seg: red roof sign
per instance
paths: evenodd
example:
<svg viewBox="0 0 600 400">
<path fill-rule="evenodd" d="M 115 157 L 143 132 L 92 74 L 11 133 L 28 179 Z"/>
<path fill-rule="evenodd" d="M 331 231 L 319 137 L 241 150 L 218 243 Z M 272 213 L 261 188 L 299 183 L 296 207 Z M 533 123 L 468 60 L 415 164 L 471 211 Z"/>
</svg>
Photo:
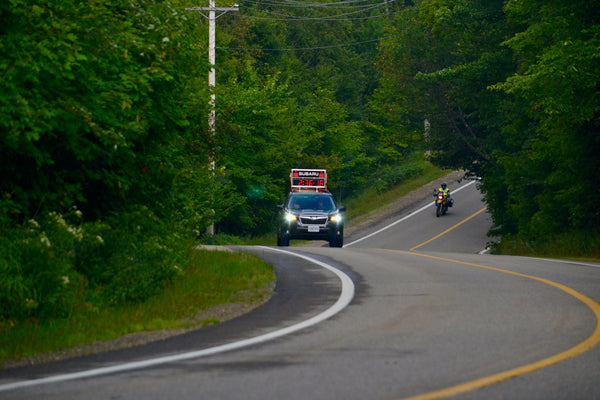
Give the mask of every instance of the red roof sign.
<svg viewBox="0 0 600 400">
<path fill-rule="evenodd" d="M 292 169 L 290 177 L 291 181 L 291 190 L 312 190 L 327 189 L 327 172 L 323 169 Z"/>
</svg>

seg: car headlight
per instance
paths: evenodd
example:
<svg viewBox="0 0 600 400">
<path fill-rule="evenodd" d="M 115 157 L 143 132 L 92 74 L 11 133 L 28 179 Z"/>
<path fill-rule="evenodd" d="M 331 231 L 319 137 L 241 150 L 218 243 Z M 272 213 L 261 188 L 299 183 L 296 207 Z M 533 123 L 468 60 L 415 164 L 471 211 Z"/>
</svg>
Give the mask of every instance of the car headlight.
<svg viewBox="0 0 600 400">
<path fill-rule="evenodd" d="M 333 214 L 335 215 L 331 215 L 329 219 L 330 219 L 330 221 L 338 223 L 342 221 L 342 215 L 340 214 Z"/>
<path fill-rule="evenodd" d="M 298 218 L 297 217 L 295 214 L 287 213 L 285 215 L 285 219 L 288 223 L 289 222 L 297 221 Z"/>
</svg>

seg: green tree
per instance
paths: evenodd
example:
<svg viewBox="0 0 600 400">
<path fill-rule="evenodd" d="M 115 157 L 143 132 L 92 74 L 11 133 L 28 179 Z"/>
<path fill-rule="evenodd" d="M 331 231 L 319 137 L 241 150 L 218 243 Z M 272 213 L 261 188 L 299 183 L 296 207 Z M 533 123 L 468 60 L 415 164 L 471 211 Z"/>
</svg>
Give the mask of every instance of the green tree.
<svg viewBox="0 0 600 400">
<path fill-rule="evenodd" d="M 216 156 L 217 170 L 221 171 L 225 179 L 232 184 L 239 196 L 237 201 L 230 204 L 231 215 L 219 224 L 219 229 L 234 234 L 261 233 L 271 228 L 270 221 L 274 213 L 275 205 L 281 201 L 287 182 L 290 167 L 298 150 L 297 144 L 292 138 L 296 105 L 287 87 L 279 83 L 277 76 L 262 78 L 258 73 L 252 62 L 248 61 L 240 75 L 218 87 L 218 103 L 217 152 Z"/>
<path fill-rule="evenodd" d="M 505 43 L 515 52 L 518 63 L 518 72 L 495 87 L 512 96 L 519 109 L 515 123 L 506 127 L 506 136 L 515 149 L 519 162 L 515 162 L 506 156 L 502 161 L 508 180 L 526 182 L 526 188 L 510 193 L 505 209 L 517 222 L 518 232 L 527 239 L 544 238 L 571 231 L 595 231 L 600 220 L 593 194 L 599 184 L 600 162 L 597 155 L 600 148 L 599 121 L 599 92 L 598 77 L 600 73 L 599 52 L 600 37 L 599 10 L 595 4 L 583 1 L 566 3 L 529 0 L 524 2 L 508 1 L 505 12 L 523 29 Z M 502 226 L 506 232 L 514 232 L 515 225 Z"/>
<path fill-rule="evenodd" d="M 209 139 L 206 134 L 207 90 L 202 81 L 206 74 L 205 49 L 197 47 L 198 25 L 191 23 L 182 12 L 183 8 L 180 3 L 155 1 L 137 4 L 124 1 L 64 2 L 14 0 L 2 4 L 1 13 L 9 23 L 2 27 L 0 42 L 2 80 L 0 93 L 0 151 L 3 161 L 0 171 L 5 178 L 0 185 L 2 217 L 18 223 L 45 210 L 65 210 L 76 204 L 88 219 L 101 218 L 136 204 L 146 204 L 162 214 L 174 208 L 166 200 L 181 197 L 182 186 L 175 183 L 183 163 L 195 169 L 201 182 L 206 163 L 195 161 L 207 158 Z M 215 218 L 220 218 L 220 210 L 216 209 Z M 207 209 L 197 211 L 208 215 Z"/>
</svg>

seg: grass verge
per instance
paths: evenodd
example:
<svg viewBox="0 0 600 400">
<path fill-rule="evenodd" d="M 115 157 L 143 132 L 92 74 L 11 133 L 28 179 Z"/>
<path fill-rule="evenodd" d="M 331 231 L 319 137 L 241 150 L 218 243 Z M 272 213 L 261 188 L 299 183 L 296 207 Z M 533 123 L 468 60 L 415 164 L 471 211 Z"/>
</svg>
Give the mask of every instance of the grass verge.
<svg viewBox="0 0 600 400">
<path fill-rule="evenodd" d="M 446 175 L 452 171 L 442 170 L 432 164 L 424 162 L 424 168 L 423 172 L 420 176 L 397 185 L 389 190 L 381 192 L 373 188 L 365 190 L 358 195 L 347 199 L 345 202 L 347 209 L 347 218 L 359 222 L 361 217 L 404 196 L 410 192 Z"/>
<path fill-rule="evenodd" d="M 492 251 L 493 254 L 513 255 L 562 259 L 568 259 L 578 261 L 583 261 L 600 262 L 600 234 L 593 234 L 578 232 L 570 232 L 556 237 L 536 240 L 526 240 L 520 237 L 508 236 L 503 237 L 499 242 L 494 244 Z"/>
<path fill-rule="evenodd" d="M 269 296 L 271 283 L 275 278 L 272 266 L 257 257 L 248 254 L 213 251 L 191 250 L 191 261 L 181 269 L 180 275 L 161 293 L 140 304 L 122 307 L 96 309 L 90 308 L 88 304 L 80 304 L 68 318 L 41 321 L 32 319 L 14 326 L 7 323 L 0 324 L 0 364 L 4 365 L 9 360 L 14 360 L 98 341 L 114 339 L 133 332 L 170 329 L 189 329 L 221 321 L 218 317 L 208 315 L 198 318 L 202 311 L 207 310 L 214 306 L 229 303 L 259 301 Z"/>
</svg>

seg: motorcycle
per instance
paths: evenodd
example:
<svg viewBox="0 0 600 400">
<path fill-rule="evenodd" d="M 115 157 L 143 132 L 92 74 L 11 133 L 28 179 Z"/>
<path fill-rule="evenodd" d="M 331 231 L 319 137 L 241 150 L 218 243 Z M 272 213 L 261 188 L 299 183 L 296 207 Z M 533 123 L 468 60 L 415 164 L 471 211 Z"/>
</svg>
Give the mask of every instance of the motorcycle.
<svg viewBox="0 0 600 400">
<path fill-rule="evenodd" d="M 436 217 L 439 217 L 446 214 L 448 210 L 449 207 L 452 207 L 452 199 L 444 195 L 443 191 L 438 191 L 436 195 L 434 192 L 434 197 L 436 197 L 435 205 L 436 207 Z"/>
</svg>

